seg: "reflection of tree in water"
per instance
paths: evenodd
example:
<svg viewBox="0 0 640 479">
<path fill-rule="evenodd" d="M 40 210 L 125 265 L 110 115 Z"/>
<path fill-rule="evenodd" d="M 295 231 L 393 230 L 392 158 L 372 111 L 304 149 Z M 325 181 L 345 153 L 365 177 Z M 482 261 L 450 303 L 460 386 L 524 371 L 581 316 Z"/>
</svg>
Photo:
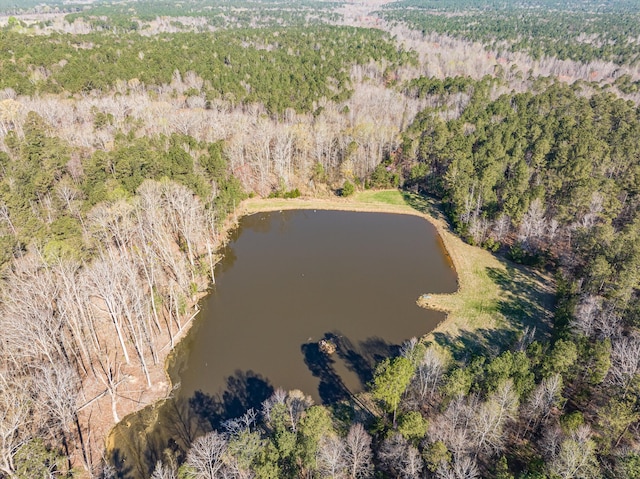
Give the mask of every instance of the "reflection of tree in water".
<svg viewBox="0 0 640 479">
<path fill-rule="evenodd" d="M 111 438 L 114 448 L 108 451 L 107 461 L 113 468 L 114 477 L 118 479 L 148 477 L 157 457 L 161 456 L 165 447 L 162 440 L 162 429 L 156 426 L 155 422 L 158 413 L 153 407 L 149 407 L 132 416 L 130 420 L 125 419 L 116 425 Z"/>
<path fill-rule="evenodd" d="M 228 377 L 226 387 L 223 393 L 214 396 L 197 390 L 189 400 L 190 407 L 200 420 L 205 422 L 206 426 L 215 429 L 219 428 L 224 421 L 241 416 L 249 409 L 254 408 L 259 409 L 262 403 L 273 394 L 274 389 L 266 379 L 252 371 L 243 372 L 238 370 L 233 376 Z"/>
<path fill-rule="evenodd" d="M 170 399 L 157 409 L 152 409 L 143 417 L 138 415 L 139 423 L 130 425 L 116 435 L 117 448 L 110 452 L 110 462 L 114 467 L 118 478 L 134 478 L 149 477 L 157 461 L 166 459 L 169 454 L 179 463 L 183 461 L 190 446 L 197 437 L 212 429 L 219 429 L 224 421 L 242 416 L 251 408 L 259 410 L 263 402 L 273 395 L 274 389 L 267 379 L 251 371 L 237 371 L 226 380 L 224 392 L 213 395 L 198 390 L 192 397 Z M 335 345 L 335 356 L 322 352 L 318 343 L 308 343 L 301 346 L 305 363 L 313 375 L 319 379 L 318 393 L 323 403 L 332 404 L 347 400 L 358 402 L 335 369 L 336 357 L 345 362 L 346 367 L 357 375 L 363 387 L 372 379 L 374 367 L 381 359 L 393 355 L 398 347 L 378 338 L 369 338 L 358 343 L 357 347 L 346 337 L 337 332 L 324 334 L 324 338 Z"/>
<path fill-rule="evenodd" d="M 257 213 L 252 215 L 243 217 L 239 223 L 239 227 L 235 229 L 237 236 L 234 234 L 231 240 L 235 241 L 240 235 L 245 228 L 258 233 L 267 233 L 271 230 L 272 224 L 270 217 L 271 213 Z"/>
<path fill-rule="evenodd" d="M 329 355 L 322 352 L 318 343 L 306 343 L 301 346 L 301 350 L 303 354 L 305 363 L 311 372 L 313 376 L 318 377 L 320 382 L 318 392 L 323 403 L 330 404 L 351 398 L 351 394 L 344 384 L 342 380 L 336 372 L 333 366 L 335 362 Z M 325 339 L 332 340 L 332 335 L 325 333 Z"/>
<path fill-rule="evenodd" d="M 290 224 L 292 217 L 300 215 L 306 219 L 308 212 L 304 210 L 286 210 L 284 211 L 280 211 L 276 217 L 279 221 L 278 224 L 279 228 L 278 229 L 280 233 L 286 233 L 290 228 Z M 267 219 L 266 221 L 273 222 Z"/>
<path fill-rule="evenodd" d="M 114 443 L 119 446 L 109 453 L 109 463 L 114 466 L 116 477 L 121 478 L 132 478 L 149 477 L 158 460 L 166 462 L 168 454 L 179 462 L 183 461 L 190 446 L 195 438 L 205 432 L 199 425 L 199 419 L 190 408 L 188 400 L 181 398 L 170 398 L 158 406 L 148 408 L 145 413 L 139 413 L 131 417 L 131 422 L 124 421 L 117 426 L 114 432 Z"/>
<path fill-rule="evenodd" d="M 158 430 L 164 431 L 164 436 L 166 439 L 164 448 L 168 447 L 177 454 L 187 453 L 186 452 L 196 438 L 204 432 L 201 426 L 197 416 L 191 408 L 188 399 L 179 397 L 167 402 L 158 421 Z"/>
<path fill-rule="evenodd" d="M 336 343 L 338 356 L 344 361 L 348 369 L 357 375 L 363 387 L 373 379 L 373 373 L 376 365 L 384 359 L 396 355 L 400 346 L 393 345 L 378 337 L 372 337 L 360 342 L 357 348 L 346 336 L 338 336 Z"/>
<path fill-rule="evenodd" d="M 109 453 L 108 462 L 113 466 L 114 470 L 113 469 L 114 476 L 118 479 L 123 479 L 131 477 L 132 472 L 134 468 L 128 465 L 127 464 L 126 458 L 121 449 L 117 448 L 113 448 Z"/>
<path fill-rule="evenodd" d="M 114 443 L 119 446 L 109 452 L 109 463 L 114 467 L 116 477 L 120 479 L 149 478 L 158 460 L 166 462 L 167 454 L 181 464 L 194 440 L 206 432 L 220 427 L 221 423 L 228 419 L 239 417 L 251 408 L 259 409 L 263 401 L 270 397 L 274 390 L 267 380 L 251 371 L 237 371 L 234 375 L 227 378 L 227 386 L 224 392 L 214 396 L 198 391 L 190 398 L 177 397 L 169 399 L 156 408 L 149 408 L 145 414 L 139 413 L 133 417 L 134 424 L 123 421 L 115 432 Z"/>
<path fill-rule="evenodd" d="M 375 366 L 380 361 L 397 353 L 399 346 L 391 344 L 378 337 L 372 337 L 360 342 L 358 348 L 345 336 L 338 332 L 324 334 L 324 340 L 331 342 L 336 348 L 335 354 L 344 362 L 348 370 L 352 371 L 357 375 L 363 389 L 372 379 Z M 353 395 L 346 386 L 334 367 L 335 361 L 331 356 L 320 349 L 319 343 L 305 343 L 301 347 L 306 365 L 314 376 L 319 378 L 320 382 L 318 392 L 323 403 L 331 404 L 348 399 L 353 399 Z"/>
<path fill-rule="evenodd" d="M 215 274 L 219 275 L 224 272 L 231 269 L 237 259 L 237 255 L 231 245 L 231 241 L 227 246 L 223 248 L 222 253 L 222 260 L 218 262 L 215 266 Z"/>
<path fill-rule="evenodd" d="M 278 222 L 272 221 L 271 217 L 274 213 L 258 213 L 248 216 L 243 217 L 240 221 L 238 226 L 230 231 L 228 245 L 222 249 L 223 259 L 216 266 L 216 274 L 220 274 L 230 269 L 236 261 L 237 257 L 232 245 L 241 237 L 243 230 L 247 229 L 257 233 L 269 233 L 273 226 L 277 226 L 281 232 L 287 230 L 291 219 L 297 212 L 293 211 L 283 211 L 277 216 Z"/>
</svg>

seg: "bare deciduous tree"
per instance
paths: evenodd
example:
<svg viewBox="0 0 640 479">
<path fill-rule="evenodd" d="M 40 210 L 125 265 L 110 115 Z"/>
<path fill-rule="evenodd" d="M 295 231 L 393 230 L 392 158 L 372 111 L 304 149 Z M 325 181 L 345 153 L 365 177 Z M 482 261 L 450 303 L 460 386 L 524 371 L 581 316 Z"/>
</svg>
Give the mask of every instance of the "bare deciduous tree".
<svg viewBox="0 0 640 479">
<path fill-rule="evenodd" d="M 296 432 L 298 424 L 304 413 L 309 407 L 313 405 L 313 401 L 311 397 L 306 395 L 299 390 L 286 391 L 279 387 L 271 397 L 264 401 L 262 405 L 262 413 L 268 423 L 272 420 L 272 411 L 275 405 L 281 405 L 286 414 L 287 424 L 291 431 Z"/>
<path fill-rule="evenodd" d="M 469 453 L 472 449 L 474 442 L 471 429 L 474 418 L 474 414 L 478 407 L 478 401 L 477 396 L 473 395 L 467 398 L 459 397 L 454 399 L 443 413 L 439 414 L 432 418 L 428 432 L 427 432 L 430 442 L 442 441 L 450 451 L 456 454 L 463 455 Z"/>
<path fill-rule="evenodd" d="M 402 479 L 419 479 L 422 474 L 424 463 L 419 451 L 413 445 L 408 445 L 402 466 L 401 475 Z"/>
<path fill-rule="evenodd" d="M 321 476 L 326 478 L 339 479 L 346 477 L 346 468 L 347 466 L 344 455 L 344 445 L 342 441 L 338 436 L 330 435 L 322 438 L 319 445 L 318 452 L 318 466 Z"/>
<path fill-rule="evenodd" d="M 60 429 L 63 433 L 65 437 L 62 439 L 66 442 L 66 435 L 71 431 L 71 426 L 75 421 L 77 409 L 78 405 L 76 399 L 78 395 L 80 380 L 75 370 L 70 366 L 64 363 L 59 363 L 55 365 L 46 365 L 37 377 L 39 397 L 42 409 L 46 410 L 49 416 L 53 417 L 57 424 L 56 429 Z"/>
<path fill-rule="evenodd" d="M 22 365 L 35 360 L 48 362 L 53 365 L 66 356 L 64 349 L 64 315 L 58 314 L 56 299 L 59 294 L 59 287 L 51 269 L 39 255 L 32 254 L 15 263 L 13 270 L 9 275 L 3 291 L 3 313 L 0 317 L 0 324 L 7 347 L 7 355 Z"/>
<path fill-rule="evenodd" d="M 369 477 L 372 472 L 371 453 L 371 437 L 360 423 L 357 423 L 352 425 L 345 440 L 345 456 L 347 467 L 349 477 L 353 479 Z"/>
<path fill-rule="evenodd" d="M 616 339 L 612 341 L 611 362 L 611 366 L 608 377 L 610 382 L 620 387 L 623 392 L 623 396 L 626 396 L 633 381 L 637 378 L 640 373 L 640 339 L 634 336 L 629 336 Z"/>
<path fill-rule="evenodd" d="M 256 422 L 258 414 L 254 408 L 250 408 L 245 414 L 238 418 L 232 419 L 224 421 L 222 425 L 227 433 L 230 437 L 237 436 L 243 432 L 246 431 L 250 432 L 252 427 Z"/>
<path fill-rule="evenodd" d="M 477 465 L 473 459 L 465 455 L 461 456 L 455 455 L 452 464 L 441 463 L 436 471 L 436 477 L 439 479 L 476 479 L 480 477 L 479 471 Z"/>
<path fill-rule="evenodd" d="M 31 400 L 29 392 L 25 389 L 26 385 L 23 378 L 11 378 L 5 373 L 0 373 L 0 470 L 8 477 L 14 477 L 15 469 L 14 457 L 19 448 L 31 438 L 28 429 L 30 424 L 31 414 Z"/>
<path fill-rule="evenodd" d="M 591 437 L 591 433 L 588 426 L 582 425 L 570 437 L 562 441 L 555 456 L 551 458 L 549 469 L 552 474 L 563 479 L 594 479 L 600 476 L 600 469 L 595 454 L 595 444 Z"/>
<path fill-rule="evenodd" d="M 119 396 L 118 389 L 121 384 L 129 378 L 121 374 L 122 365 L 118 360 L 117 354 L 112 358 L 107 349 L 102 356 L 97 356 L 95 360 L 97 364 L 96 369 L 96 375 L 99 381 L 104 385 L 106 394 L 108 394 L 111 400 L 111 406 L 114 423 L 120 422 L 119 416 L 117 410 L 117 405 Z"/>
<path fill-rule="evenodd" d="M 444 362 L 442 358 L 438 353 L 435 348 L 431 347 L 425 350 L 424 356 L 418 365 L 416 371 L 412 384 L 413 389 L 417 392 L 419 398 L 423 401 L 428 398 L 432 399 L 434 394 L 437 390 L 442 378 L 445 368 Z"/>
<path fill-rule="evenodd" d="M 547 222 L 544 216 L 544 208 L 540 199 L 537 198 L 531 202 L 528 210 L 523 217 L 519 229 L 518 238 L 525 246 L 533 248 L 537 247 L 537 241 L 544 237 L 547 227 Z"/>
<path fill-rule="evenodd" d="M 505 238 L 508 233 L 510 228 L 511 220 L 508 215 L 502 214 L 494 223 L 491 232 L 491 237 L 497 241 L 501 241 Z"/>
<path fill-rule="evenodd" d="M 272 154 L 274 165 L 274 171 L 277 177 L 282 179 L 284 182 L 286 187 L 289 187 L 293 174 L 293 136 L 288 128 L 280 126 L 276 131 L 274 135 L 273 142 Z"/>
<path fill-rule="evenodd" d="M 525 428 L 525 433 L 532 428 L 534 428 L 548 419 L 553 409 L 561 404 L 562 398 L 561 394 L 562 390 L 562 377 L 558 374 L 543 379 L 536 387 L 530 396 L 528 400 L 524 403 L 522 412 L 523 418 L 527 420 L 527 424 Z"/>
<path fill-rule="evenodd" d="M 177 472 L 174 465 L 166 465 L 159 461 L 158 460 L 151 476 L 151 479 L 177 479 Z"/>
<path fill-rule="evenodd" d="M 231 472 L 229 468 L 230 457 L 227 453 L 227 442 L 223 435 L 217 432 L 213 431 L 195 440 L 187 454 L 186 463 L 191 477 L 199 479 L 218 479 L 229 476 L 230 477 Z"/>
<path fill-rule="evenodd" d="M 423 467 L 423 461 L 418 450 L 414 447 L 400 434 L 395 434 L 389 438 L 385 439 L 377 451 L 378 458 L 383 467 L 395 477 L 406 479 L 416 479 L 420 477 Z"/>
<path fill-rule="evenodd" d="M 17 237 L 17 232 L 14 226 L 7 206 L 4 201 L 0 200 L 0 222 L 5 222 L 10 228 L 13 235 Z"/>
<path fill-rule="evenodd" d="M 602 308 L 602 298 L 591 295 L 581 297 L 576 307 L 572 320 L 572 327 L 575 331 L 584 335 L 590 338 L 595 332 L 597 319 L 601 312 Z"/>
<path fill-rule="evenodd" d="M 480 454 L 493 455 L 501 451 L 503 447 L 505 439 L 504 429 L 507 422 L 513 419 L 517 410 L 518 403 L 518 399 L 517 395 L 513 389 L 513 383 L 509 380 L 503 384 L 477 409 L 472 426 L 473 436 L 476 452 L 476 457 Z"/>
</svg>

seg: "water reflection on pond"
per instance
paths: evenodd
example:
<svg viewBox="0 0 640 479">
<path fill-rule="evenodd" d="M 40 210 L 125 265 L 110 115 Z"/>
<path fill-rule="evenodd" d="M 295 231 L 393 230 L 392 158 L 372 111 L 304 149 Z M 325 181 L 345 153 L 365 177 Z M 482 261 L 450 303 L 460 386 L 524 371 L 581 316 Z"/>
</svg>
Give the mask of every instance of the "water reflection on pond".
<svg viewBox="0 0 640 479">
<path fill-rule="evenodd" d="M 211 294 L 202 301 L 202 313 L 181 345 L 171 376 L 180 386 L 175 398 L 160 408 L 150 408 L 131 421 L 131 428 L 116 432 L 119 454 L 126 453 L 128 467 L 141 472 L 154 463 L 166 446 L 178 450 L 186 447 L 204 421 L 206 427 L 216 427 L 225 419 L 239 416 L 251 407 L 257 407 L 277 388 L 302 390 L 317 402 L 330 403 L 348 398 L 362 389 L 370 379 L 376 362 L 392 354 L 404 340 L 430 332 L 443 317 L 441 313 L 421 309 L 414 303 L 421 293 L 453 292 L 456 286 L 455 274 L 432 225 L 417 216 L 335 211 L 296 210 L 276 213 L 262 213 L 243 218 L 224 252 L 224 258 L 216 270 L 217 283 Z M 331 354 L 322 351 L 321 339 L 327 341 Z M 139 435 L 131 433 L 145 423 L 148 428 Z"/>
</svg>

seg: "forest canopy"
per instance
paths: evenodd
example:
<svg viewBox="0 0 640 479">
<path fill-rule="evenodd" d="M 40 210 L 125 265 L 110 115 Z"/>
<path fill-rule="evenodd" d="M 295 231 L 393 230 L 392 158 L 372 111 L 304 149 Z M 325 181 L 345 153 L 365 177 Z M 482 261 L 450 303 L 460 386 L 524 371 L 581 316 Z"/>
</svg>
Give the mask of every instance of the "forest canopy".
<svg viewBox="0 0 640 479">
<path fill-rule="evenodd" d="M 371 12 L 365 4 L 310 0 L 212 2 L 208 0 L 70 3 L 0 2 L 7 17 L 0 30 L 0 357 L 0 477 L 147 477 L 366 478 L 370 477 L 543 479 L 640 478 L 640 70 L 640 7 L 636 1 L 526 0 L 517 3 L 480 0 L 399 0 Z M 438 215 L 464 242 L 492 251 L 506 272 L 472 265 L 488 281 L 511 289 L 509 295 L 486 307 L 504 320 L 399 344 L 395 355 L 367 365 L 370 380 L 364 393 L 335 404 L 314 405 L 305 392 L 265 389 L 255 405 L 236 400 L 233 417 L 220 417 L 215 399 L 204 394 L 174 408 L 176 437 L 150 446 L 142 433 L 131 442 L 137 457 L 105 457 L 104 440 L 111 425 L 144 405 L 170 394 L 163 362 L 197 312 L 197 298 L 209 289 L 225 229 L 245 197 L 356 197 L 363 189 L 400 188 L 411 205 Z M 515 278 L 540 277 L 555 294 L 553 314 L 537 314 L 546 307 Z M 520 319 L 541 317 L 535 327 L 524 327 Z M 469 314 L 486 303 L 464 305 Z"/>
<path fill-rule="evenodd" d="M 400 0 L 386 5 L 379 13 L 384 18 L 392 22 L 404 22 L 412 28 L 426 32 L 445 33 L 481 43 L 495 50 L 525 51 L 535 58 L 543 56 L 574 60 L 587 63 L 594 60 L 605 60 L 620 64 L 636 64 L 640 58 L 638 39 L 640 35 L 640 8 L 637 2 L 629 1 L 614 2 L 582 1 L 559 2 L 552 0 L 528 0 L 520 2 L 498 2 L 483 0 L 464 0 L 430 1 Z"/>
<path fill-rule="evenodd" d="M 214 34 L 177 33 L 146 37 L 135 34 L 117 36 L 96 34 L 77 36 L 72 35 L 26 36 L 8 31 L 0 31 L 0 40 L 5 46 L 0 55 L 3 72 L 0 82 L 0 88 L 11 88 L 19 94 L 54 93 L 88 93 L 96 89 L 106 93 L 116 88 L 118 83 L 132 83 L 152 89 L 170 84 L 176 72 L 184 74 L 189 71 L 196 73 L 204 82 L 193 94 L 203 94 L 208 99 L 223 98 L 235 103 L 261 102 L 273 113 L 281 113 L 287 108 L 308 112 L 322 96 L 337 101 L 347 98 L 351 92 L 350 69 L 352 65 L 381 62 L 391 68 L 416 60 L 413 54 L 398 49 L 385 33 L 373 30 L 324 26 L 326 27 L 224 31 Z"/>
</svg>

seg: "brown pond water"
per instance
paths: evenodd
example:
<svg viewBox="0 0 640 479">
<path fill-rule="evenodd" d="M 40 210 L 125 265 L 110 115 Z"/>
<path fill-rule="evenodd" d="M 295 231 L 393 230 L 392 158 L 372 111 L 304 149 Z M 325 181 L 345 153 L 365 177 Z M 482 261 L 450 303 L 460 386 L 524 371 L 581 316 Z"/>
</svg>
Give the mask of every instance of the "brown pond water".
<svg viewBox="0 0 640 479">
<path fill-rule="evenodd" d="M 257 407 L 277 388 L 302 390 L 318 403 L 334 403 L 361 391 L 370 379 L 376 362 L 397 352 L 398 346 L 407 339 L 430 332 L 445 316 L 441 313 L 420 308 L 415 303 L 421 294 L 454 292 L 456 288 L 456 275 L 434 227 L 422 218 L 410 215 L 332 211 L 296 210 L 271 213 L 260 213 L 242 218 L 216 269 L 216 285 L 201 304 L 202 311 L 186 338 L 180 343 L 170 372 L 174 383 L 180 384 L 174 399 L 130 417 L 114 431 L 112 458 L 123 474 L 132 477 L 147 476 L 146 470 L 167 446 L 180 451 L 202 428 L 217 427 L 226 419 L 239 416 L 251 407 Z M 318 341 L 328 338 L 337 350 L 331 355 L 322 354 Z"/>
</svg>

